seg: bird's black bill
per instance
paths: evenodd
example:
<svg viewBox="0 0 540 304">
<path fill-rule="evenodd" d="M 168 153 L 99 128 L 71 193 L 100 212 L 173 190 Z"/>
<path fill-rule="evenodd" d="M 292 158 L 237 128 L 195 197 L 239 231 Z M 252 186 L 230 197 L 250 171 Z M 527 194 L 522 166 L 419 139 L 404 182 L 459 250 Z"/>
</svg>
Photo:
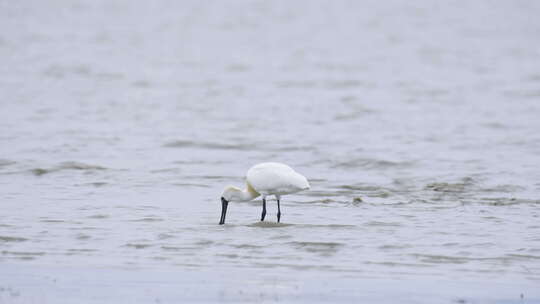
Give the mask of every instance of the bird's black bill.
<svg viewBox="0 0 540 304">
<path fill-rule="evenodd" d="M 228 201 L 221 197 L 222 207 L 221 218 L 219 224 L 222 225 L 225 223 L 225 219 L 228 205 Z"/>
</svg>

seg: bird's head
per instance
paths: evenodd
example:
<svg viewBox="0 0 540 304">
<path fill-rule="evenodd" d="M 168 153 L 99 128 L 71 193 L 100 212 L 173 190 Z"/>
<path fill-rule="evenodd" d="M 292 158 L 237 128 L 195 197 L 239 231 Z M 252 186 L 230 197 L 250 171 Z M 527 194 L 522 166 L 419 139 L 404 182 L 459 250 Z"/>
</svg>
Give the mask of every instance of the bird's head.
<svg viewBox="0 0 540 304">
<path fill-rule="evenodd" d="M 238 199 L 238 195 L 242 192 L 239 188 L 232 186 L 227 186 L 223 191 L 221 195 L 222 210 L 221 214 L 221 218 L 219 224 L 222 225 L 225 223 L 225 220 L 228 204 L 231 201 L 237 200 Z"/>
</svg>

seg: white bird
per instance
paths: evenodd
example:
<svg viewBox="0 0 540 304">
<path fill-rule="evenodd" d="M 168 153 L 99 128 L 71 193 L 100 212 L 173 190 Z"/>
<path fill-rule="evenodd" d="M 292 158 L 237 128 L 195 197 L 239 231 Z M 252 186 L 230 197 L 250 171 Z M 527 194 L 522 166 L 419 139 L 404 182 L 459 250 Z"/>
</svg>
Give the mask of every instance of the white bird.
<svg viewBox="0 0 540 304">
<path fill-rule="evenodd" d="M 257 164 L 249 169 L 246 176 L 246 189 L 242 190 L 233 186 L 226 187 L 221 195 L 222 209 L 220 225 L 224 224 L 229 201 L 250 201 L 262 194 L 263 209 L 262 210 L 261 221 L 264 221 L 266 213 L 266 197 L 270 195 L 274 195 L 277 201 L 278 206 L 277 221 L 279 224 L 281 215 L 280 208 L 280 200 L 282 195 L 290 194 L 309 189 L 310 187 L 309 183 L 305 177 L 295 171 L 290 167 L 281 163 L 269 162 Z"/>
</svg>

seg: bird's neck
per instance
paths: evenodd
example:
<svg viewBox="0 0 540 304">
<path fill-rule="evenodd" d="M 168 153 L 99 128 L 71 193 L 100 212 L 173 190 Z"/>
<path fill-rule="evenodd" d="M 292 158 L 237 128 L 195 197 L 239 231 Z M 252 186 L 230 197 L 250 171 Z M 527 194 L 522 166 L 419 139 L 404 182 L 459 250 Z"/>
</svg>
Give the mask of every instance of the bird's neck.
<svg viewBox="0 0 540 304">
<path fill-rule="evenodd" d="M 241 201 L 249 201 L 259 196 L 260 194 L 251 187 L 251 185 L 247 184 L 245 190 L 239 190 L 236 194 L 238 198 L 237 199 Z"/>
</svg>

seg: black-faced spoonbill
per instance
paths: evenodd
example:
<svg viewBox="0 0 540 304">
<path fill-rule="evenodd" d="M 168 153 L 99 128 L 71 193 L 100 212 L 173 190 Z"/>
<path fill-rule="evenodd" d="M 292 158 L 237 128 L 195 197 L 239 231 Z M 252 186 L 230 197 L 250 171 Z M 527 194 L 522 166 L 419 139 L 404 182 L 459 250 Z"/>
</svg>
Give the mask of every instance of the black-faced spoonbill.
<svg viewBox="0 0 540 304">
<path fill-rule="evenodd" d="M 266 214 L 266 197 L 273 194 L 276 198 L 278 207 L 277 220 L 279 224 L 281 215 L 280 208 L 280 200 L 282 195 L 290 194 L 309 189 L 310 185 L 305 177 L 295 171 L 290 167 L 281 163 L 267 162 L 269 163 L 261 163 L 254 166 L 249 169 L 246 176 L 246 189 L 242 190 L 236 187 L 230 186 L 226 187 L 221 195 L 222 209 L 221 218 L 219 224 L 224 224 L 229 201 L 248 201 L 252 200 L 262 194 L 263 207 L 261 217 L 262 222 Z"/>
</svg>

